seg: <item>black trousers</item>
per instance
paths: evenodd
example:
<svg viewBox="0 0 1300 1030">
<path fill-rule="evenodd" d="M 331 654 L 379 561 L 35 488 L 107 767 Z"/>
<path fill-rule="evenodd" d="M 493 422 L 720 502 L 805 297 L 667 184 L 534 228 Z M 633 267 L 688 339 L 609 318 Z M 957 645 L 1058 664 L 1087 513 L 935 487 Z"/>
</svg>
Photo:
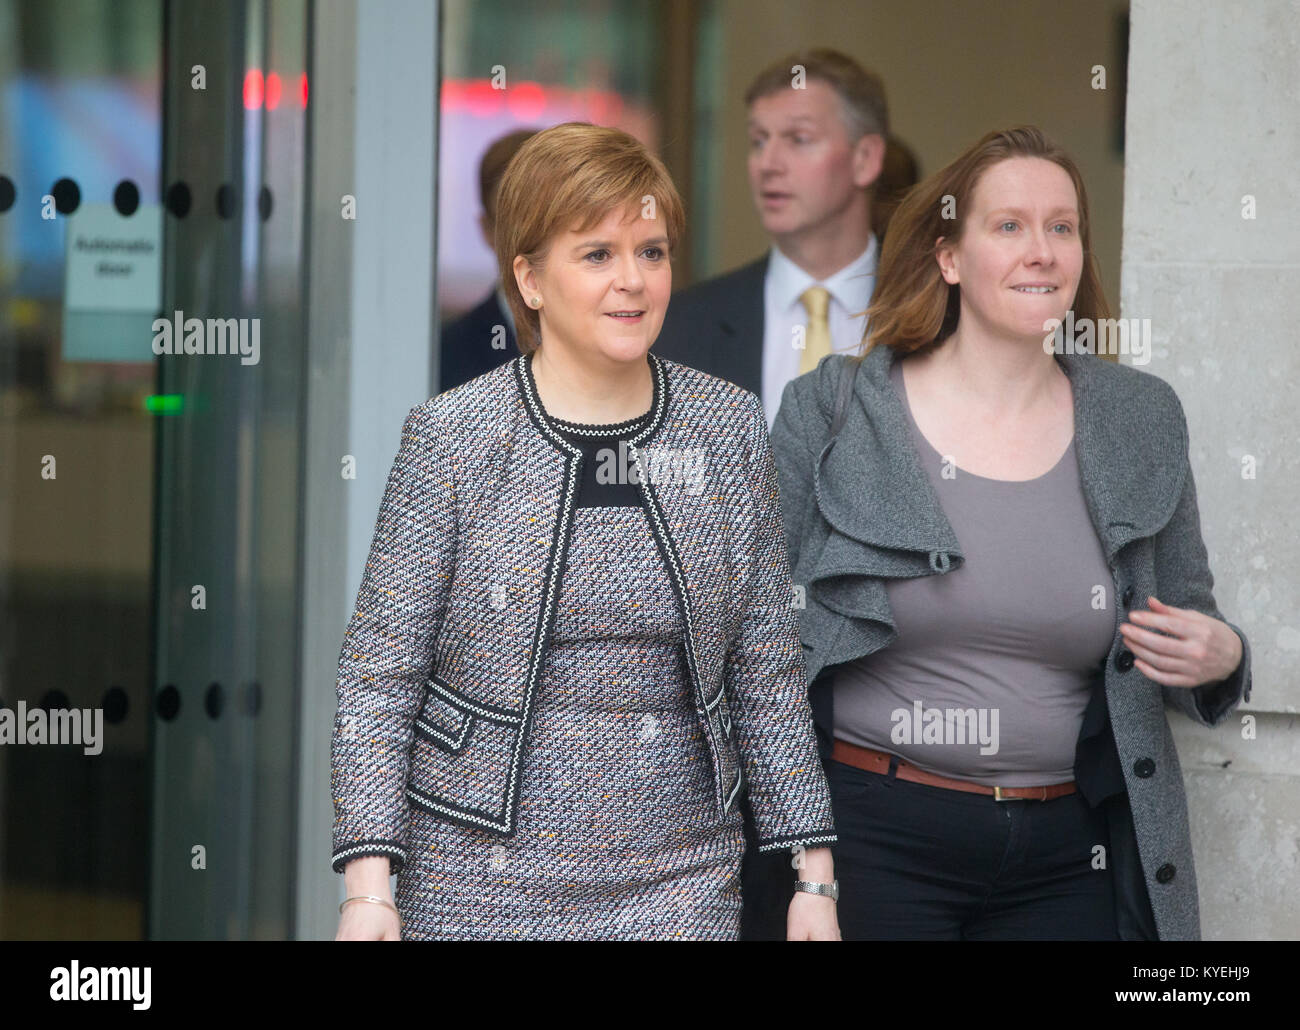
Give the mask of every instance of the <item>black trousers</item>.
<svg viewBox="0 0 1300 1030">
<path fill-rule="evenodd" d="M 1092 810 L 1078 792 L 1050 801 L 996 800 L 988 796 L 917 784 L 862 770 L 828 759 L 825 763 L 839 842 L 834 848 L 835 874 L 840 883 L 839 922 L 844 940 L 972 939 L 977 940 L 1118 939 L 1107 819 L 1102 809 Z M 785 918 L 795 877 L 788 850 L 759 856 L 752 846 L 752 828 L 746 807 L 746 835 L 751 842 L 742 869 L 742 939 L 785 939 Z"/>
</svg>

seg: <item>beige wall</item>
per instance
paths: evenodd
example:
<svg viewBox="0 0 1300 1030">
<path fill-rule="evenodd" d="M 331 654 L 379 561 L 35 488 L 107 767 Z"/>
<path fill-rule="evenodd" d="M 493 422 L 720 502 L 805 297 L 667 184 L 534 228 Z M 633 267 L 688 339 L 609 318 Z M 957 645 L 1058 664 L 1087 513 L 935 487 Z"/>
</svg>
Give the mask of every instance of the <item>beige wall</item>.
<svg viewBox="0 0 1300 1030">
<path fill-rule="evenodd" d="M 1082 169 L 1093 214 L 1095 247 L 1107 296 L 1116 312 L 1119 304 L 1119 267 L 1123 190 L 1123 159 L 1113 148 L 1115 118 L 1123 76 L 1116 64 L 1117 23 L 1128 4 L 1103 0 L 962 0 L 800 0 L 719 0 L 723 27 L 725 101 L 720 115 L 723 128 L 718 210 L 706 214 L 717 219 L 718 267 L 701 271 L 701 277 L 735 267 L 759 255 L 768 244 L 751 203 L 747 186 L 744 90 L 763 65 L 797 48 L 819 45 L 836 46 L 885 79 L 893 130 L 917 152 L 923 176 L 937 170 L 987 131 L 1020 123 L 1035 123 L 1072 153 Z M 1091 89 L 1092 68 L 1097 63 L 1106 66 L 1107 91 Z"/>
</svg>

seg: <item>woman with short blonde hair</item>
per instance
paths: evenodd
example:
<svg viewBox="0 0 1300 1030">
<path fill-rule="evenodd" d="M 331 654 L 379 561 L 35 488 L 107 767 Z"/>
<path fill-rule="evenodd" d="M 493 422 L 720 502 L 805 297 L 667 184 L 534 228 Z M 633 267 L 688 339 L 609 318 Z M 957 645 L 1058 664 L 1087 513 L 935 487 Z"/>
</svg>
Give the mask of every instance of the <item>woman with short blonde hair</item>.
<svg viewBox="0 0 1300 1030">
<path fill-rule="evenodd" d="M 346 879 L 339 938 L 736 938 L 741 910 L 739 872 L 744 844 L 738 800 L 747 788 L 764 851 L 791 851 L 802 880 L 788 906 L 791 939 L 837 938 L 829 793 L 817 757 L 782 527 L 776 473 L 761 404 L 752 392 L 650 353 L 671 295 L 670 256 L 683 234 L 681 202 L 661 162 L 619 130 L 571 122 L 540 132 L 522 146 L 505 172 L 497 200 L 496 250 L 523 353 L 504 365 L 411 410 L 387 487 L 358 600 L 341 649 L 333 752 L 334 866 Z M 398 876 L 395 906 L 387 893 L 390 867 Z"/>
</svg>

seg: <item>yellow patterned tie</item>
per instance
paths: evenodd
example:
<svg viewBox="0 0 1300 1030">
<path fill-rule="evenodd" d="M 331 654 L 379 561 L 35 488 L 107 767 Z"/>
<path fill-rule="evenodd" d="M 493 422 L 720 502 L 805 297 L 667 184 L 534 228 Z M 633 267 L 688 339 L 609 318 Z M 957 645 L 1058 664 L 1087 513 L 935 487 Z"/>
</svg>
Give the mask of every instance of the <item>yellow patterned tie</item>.
<svg viewBox="0 0 1300 1030">
<path fill-rule="evenodd" d="M 816 368 L 822 358 L 831 353 L 831 338 L 827 314 L 830 295 L 828 290 L 820 286 L 811 286 L 799 298 L 808 313 L 808 321 L 805 340 L 805 345 L 801 359 L 799 374 L 804 374 Z"/>
</svg>

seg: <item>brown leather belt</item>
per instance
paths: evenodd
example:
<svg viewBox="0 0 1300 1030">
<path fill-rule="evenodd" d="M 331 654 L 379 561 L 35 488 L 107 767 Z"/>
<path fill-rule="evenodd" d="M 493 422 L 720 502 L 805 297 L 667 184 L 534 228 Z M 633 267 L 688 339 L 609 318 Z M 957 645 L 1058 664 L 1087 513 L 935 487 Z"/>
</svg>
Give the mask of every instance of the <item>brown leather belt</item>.
<svg viewBox="0 0 1300 1030">
<path fill-rule="evenodd" d="M 1050 800 L 1076 792 L 1076 785 L 1073 781 L 1038 787 L 992 787 L 933 774 L 886 753 L 861 747 L 835 737 L 831 757 L 835 760 L 869 772 L 888 775 L 891 761 L 896 762 L 896 778 L 926 785 L 993 796 L 995 800 L 1021 799 L 1034 800 Z"/>
</svg>

